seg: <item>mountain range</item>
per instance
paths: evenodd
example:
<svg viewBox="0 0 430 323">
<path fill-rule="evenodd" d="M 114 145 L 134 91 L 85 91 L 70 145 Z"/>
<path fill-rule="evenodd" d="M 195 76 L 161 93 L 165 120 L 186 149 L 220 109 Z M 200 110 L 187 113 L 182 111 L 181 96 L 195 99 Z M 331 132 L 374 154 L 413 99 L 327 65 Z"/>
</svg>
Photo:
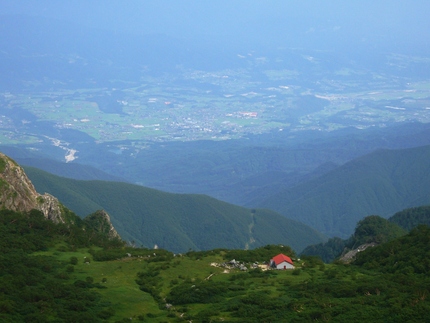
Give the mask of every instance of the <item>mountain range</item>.
<svg viewBox="0 0 430 323">
<path fill-rule="evenodd" d="M 58 175 L 53 175 L 32 167 L 24 167 L 38 191 L 55 195 L 68 207 L 82 217 L 103 208 L 111 215 L 112 221 L 124 239 L 146 246 L 156 245 L 179 252 L 190 249 L 203 250 L 220 247 L 251 248 L 270 243 L 286 243 L 298 251 L 308 246 L 324 241 L 325 237 L 337 237 L 345 239 L 353 233 L 356 223 L 366 216 L 375 215 L 386 217 L 406 208 L 430 204 L 429 173 L 430 145 L 404 149 L 382 149 L 355 159 L 340 166 L 332 164 L 297 184 L 282 189 L 283 175 L 274 173 L 270 176 L 262 174 L 257 181 L 260 185 L 264 181 L 270 186 L 259 195 L 254 193 L 254 200 L 245 208 L 220 201 L 205 195 L 197 194 L 173 194 L 123 182 L 112 181 L 114 177 L 89 166 L 45 161 Z M 59 174 L 68 174 L 72 177 L 93 179 L 87 181 L 64 178 Z M 37 159 L 20 159 L 36 164 Z"/>
<path fill-rule="evenodd" d="M 412 304 L 415 321 L 422 321 L 428 311 L 427 291 L 428 281 L 428 250 L 429 226 L 429 207 L 416 207 L 396 213 L 389 221 L 376 215 L 368 216 L 357 223 L 354 234 L 347 241 L 332 237 L 327 243 L 308 247 L 298 259 L 293 249 L 278 242 L 251 250 L 228 249 L 249 239 L 245 248 L 252 248 L 271 239 L 294 243 L 315 240 L 321 237 L 315 230 L 268 210 L 242 208 L 202 195 L 167 193 L 127 183 L 95 180 L 86 181 L 63 178 L 31 167 L 25 168 L 40 188 L 46 186 L 70 199 L 65 201 L 83 209 L 106 205 L 114 211 L 119 231 L 131 236 L 133 227 L 146 233 L 142 238 L 155 237 L 163 247 L 173 242 L 183 249 L 192 243 L 201 250 L 217 244 L 217 249 L 198 251 L 191 250 L 181 255 L 157 248 L 137 248 L 138 241 L 128 241 L 134 246 L 127 246 L 119 237 L 106 212 L 99 209 L 82 220 L 50 194 L 39 194 L 20 166 L 2 153 L 0 159 L 0 203 L 1 258 L 10 266 L 0 266 L 1 275 L 0 286 L 3 292 L 0 319 L 7 321 L 48 321 L 54 318 L 60 322 L 94 322 L 111 321 L 123 317 L 144 320 L 167 318 L 208 321 L 212 318 L 239 317 L 276 320 L 280 315 L 306 321 L 334 317 L 343 321 L 349 318 L 382 321 L 393 310 L 404 313 L 404 308 Z M 279 252 L 291 255 L 294 262 L 293 270 L 267 270 L 265 262 Z M 326 264 L 308 254 L 328 256 L 356 247 L 341 259 L 352 263 L 348 267 L 340 263 Z M 406 150 L 418 163 L 423 161 L 428 146 Z M 400 157 L 396 172 L 404 173 Z M 399 157 L 399 151 L 389 151 L 389 156 Z M 394 307 L 392 298 L 402 301 Z M 408 315 L 396 316 L 403 322 Z M 368 310 L 363 316 L 363 303 Z M 170 240 L 166 233 L 175 236 Z M 330 299 L 330 306 L 323 305 Z"/>
<path fill-rule="evenodd" d="M 190 249 L 197 250 L 204 250 L 218 248 L 228 248 L 243 249 L 252 248 L 269 244 L 283 244 L 291 246 L 294 250 L 300 250 L 312 243 L 322 242 L 326 237 L 317 231 L 297 221 L 286 218 L 273 211 L 262 209 L 250 209 L 226 203 L 205 195 L 169 193 L 132 184 L 120 182 L 100 181 L 84 181 L 65 178 L 50 174 L 35 168 L 25 167 L 26 172 L 38 191 L 54 194 L 72 211 L 81 216 L 103 209 L 110 215 L 113 224 L 123 239 L 133 244 L 140 246 L 152 247 L 156 246 L 177 252 L 183 252 Z"/>
<path fill-rule="evenodd" d="M 359 220 L 368 215 L 379 215 L 383 217 L 387 217 L 403 209 L 423 205 L 430 204 L 430 146 L 423 146 L 414 148 L 395 150 L 379 150 L 351 161 L 319 177 L 279 192 L 254 206 L 272 209 L 289 218 L 302 222 L 331 237 L 336 236 L 345 238 L 353 232 L 355 225 Z"/>
</svg>

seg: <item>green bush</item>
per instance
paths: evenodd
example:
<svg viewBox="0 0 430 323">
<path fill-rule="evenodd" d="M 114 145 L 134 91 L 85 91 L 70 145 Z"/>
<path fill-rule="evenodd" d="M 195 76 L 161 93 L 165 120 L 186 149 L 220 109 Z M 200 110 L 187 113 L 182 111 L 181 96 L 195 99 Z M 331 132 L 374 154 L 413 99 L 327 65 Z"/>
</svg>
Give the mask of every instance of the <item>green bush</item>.
<svg viewBox="0 0 430 323">
<path fill-rule="evenodd" d="M 300 275 L 302 271 L 300 268 L 297 268 L 292 271 L 292 275 Z"/>
</svg>

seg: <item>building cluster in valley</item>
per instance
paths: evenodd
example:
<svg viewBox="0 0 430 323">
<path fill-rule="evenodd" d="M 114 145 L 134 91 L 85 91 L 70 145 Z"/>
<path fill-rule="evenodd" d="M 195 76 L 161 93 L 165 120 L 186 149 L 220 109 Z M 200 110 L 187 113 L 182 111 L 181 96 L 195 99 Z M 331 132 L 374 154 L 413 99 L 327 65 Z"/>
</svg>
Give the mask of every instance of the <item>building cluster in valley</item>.
<svg viewBox="0 0 430 323">
<path fill-rule="evenodd" d="M 269 262 L 261 264 L 257 262 L 251 263 L 253 264 L 248 265 L 243 262 L 237 261 L 234 259 L 230 261 L 222 263 L 216 263 L 214 262 L 210 265 L 214 267 L 224 268 L 224 273 L 229 273 L 230 270 L 237 269 L 242 271 L 246 271 L 250 269 L 255 269 L 259 268 L 262 270 L 274 269 L 277 270 L 286 270 L 295 268 L 293 260 L 290 257 L 283 254 L 279 254 L 269 260 Z"/>
</svg>

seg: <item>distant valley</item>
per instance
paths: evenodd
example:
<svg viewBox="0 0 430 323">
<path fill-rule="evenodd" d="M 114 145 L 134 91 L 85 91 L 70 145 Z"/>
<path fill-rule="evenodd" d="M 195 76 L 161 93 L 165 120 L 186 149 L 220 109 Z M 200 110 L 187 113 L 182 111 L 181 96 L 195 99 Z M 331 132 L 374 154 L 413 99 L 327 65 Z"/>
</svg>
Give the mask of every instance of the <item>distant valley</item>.
<svg viewBox="0 0 430 323">
<path fill-rule="evenodd" d="M 226 214 L 243 213 L 243 221 L 250 223 L 250 208 L 259 208 L 254 215 L 267 214 L 261 208 L 275 210 L 287 218 L 303 223 L 329 237 L 338 237 L 345 238 L 352 233 L 358 221 L 367 215 L 377 215 L 387 217 L 405 208 L 430 204 L 430 192 L 426 184 L 429 180 L 430 168 L 430 145 L 397 150 L 380 150 L 355 159 L 338 167 L 331 166 L 308 178 L 302 177 L 301 183 L 282 183 L 287 179 L 275 175 L 266 182 L 261 177 L 258 190 L 254 187 L 254 199 L 249 202 L 247 210 L 231 206 L 202 195 L 184 195 L 167 193 L 125 183 L 98 181 L 79 181 L 58 177 L 30 168 L 26 170 L 39 191 L 58 195 L 64 203 L 78 214 L 83 215 L 105 207 L 113 217 L 114 223 L 128 233 L 124 236 L 131 240 L 142 241 L 144 245 L 161 243 L 154 240 L 145 240 L 144 230 L 149 229 L 154 232 L 154 227 L 137 229 L 141 224 L 135 225 L 148 216 L 157 214 L 158 228 L 165 227 L 160 232 L 160 237 L 165 235 L 170 225 L 180 230 L 184 224 L 174 222 L 192 216 L 196 231 L 201 231 L 201 216 L 214 212 L 204 207 L 207 203 L 219 205 L 215 209 L 222 210 L 217 216 L 232 217 Z M 303 238 L 289 243 L 297 251 L 312 243 L 305 242 L 310 236 L 301 234 Z M 201 249 L 214 248 L 217 243 L 215 238 L 214 245 L 207 246 L 190 244 L 194 248 Z M 87 171 L 96 178 L 98 173 L 81 166 L 78 170 Z M 152 203 L 162 197 L 172 202 L 156 204 Z M 234 233 L 238 246 L 246 240 L 247 233 L 242 240 Z M 178 242 L 164 242 L 171 246 L 179 246 Z M 279 218 L 271 217 L 272 221 L 285 222 Z M 292 231 L 285 231 L 284 235 L 291 237 Z M 274 238 L 274 227 L 272 227 L 270 234 Z M 187 210 L 184 214 L 179 210 L 183 207 Z M 125 210 L 122 203 L 128 206 Z M 229 231 L 225 228 L 219 231 Z M 180 206 L 184 203 L 189 206 Z"/>
<path fill-rule="evenodd" d="M 430 299 L 430 21 L 425 13 L 430 11 L 430 2 L 340 1 L 221 1 L 90 1 L 1 1 L 0 37 L 0 322 L 159 322 L 429 322 Z"/>
<path fill-rule="evenodd" d="M 321 232 L 321 237 L 348 236 L 359 219 L 374 213 L 387 216 L 403 208 L 428 203 L 426 186 L 426 145 L 430 145 L 430 124 L 429 59 L 423 56 L 394 52 L 348 51 L 348 56 L 335 50 L 324 51 L 313 48 L 265 47 L 258 48 L 232 47 L 228 50 L 221 50 L 209 42 L 195 43 L 162 35 L 117 34 L 38 17 L 3 17 L 0 41 L 2 47 L 0 67 L 3 73 L 0 89 L 0 150 L 26 166 L 35 167 L 67 179 L 39 180 L 40 188 L 48 191 L 64 180 L 74 184 L 61 184 L 64 196 L 78 205 L 78 194 L 65 188 L 78 184 L 77 180 L 113 181 L 113 188 L 137 184 L 136 190 L 156 189 L 170 198 L 169 193 L 196 194 L 192 199 L 232 203 L 249 219 L 249 210 L 263 208 L 271 209 Z M 80 215 L 104 205 L 94 197 L 75 210 Z M 126 236 L 146 245 L 157 244 L 152 240 L 140 240 L 140 232 Z M 189 242 L 180 247 L 208 248 Z M 252 238 L 244 236 L 237 245 L 243 246 Z M 32 33 L 23 32 L 23 26 L 31 26 Z M 306 247 L 301 242 L 295 248 Z"/>
</svg>

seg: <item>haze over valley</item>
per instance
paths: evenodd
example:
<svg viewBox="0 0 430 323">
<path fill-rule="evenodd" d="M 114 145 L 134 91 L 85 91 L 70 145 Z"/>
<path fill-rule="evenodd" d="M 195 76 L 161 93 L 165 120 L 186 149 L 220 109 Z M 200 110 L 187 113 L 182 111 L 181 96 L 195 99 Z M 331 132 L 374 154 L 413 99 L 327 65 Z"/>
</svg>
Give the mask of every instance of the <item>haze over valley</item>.
<svg viewBox="0 0 430 323">
<path fill-rule="evenodd" d="M 354 1 L 232 0 L 153 0 L 104 1 L 0 0 L 0 322 L 159 322 L 427 322 L 430 309 L 430 49 L 430 4 L 427 0 L 405 1 L 369 0 Z"/>
<path fill-rule="evenodd" d="M 410 198 L 400 199 L 397 207 L 387 208 L 387 202 L 405 193 L 397 186 L 391 191 L 385 183 L 402 180 L 389 174 L 375 183 L 362 183 L 366 194 L 360 195 L 352 187 L 358 176 L 354 169 L 344 178 L 344 169 L 382 149 L 395 149 L 399 155 L 408 154 L 410 148 L 430 145 L 430 50 L 426 35 L 428 23 L 423 14 L 426 4 L 420 2 L 410 6 L 383 1 L 346 5 L 338 1 L 325 5 L 314 2 L 303 4 L 276 1 L 248 6 L 239 0 L 217 7 L 188 1 L 182 5 L 167 0 L 164 13 L 159 4 L 130 3 L 128 7 L 113 4 L 102 10 L 98 5 L 78 2 L 74 5 L 29 2 L 24 6 L 15 6 L 7 0 L 1 18 L 0 149 L 23 165 L 36 167 L 60 176 L 83 180 L 122 181 L 173 193 L 204 194 L 226 202 L 250 208 L 266 207 L 312 227 L 328 237 L 350 235 L 359 219 L 373 213 L 387 216 L 406 207 L 418 206 Z M 346 181 L 343 200 L 351 201 L 335 213 L 340 197 L 334 186 L 323 189 L 331 196 L 327 212 L 306 199 L 316 200 L 320 181 Z M 409 161 L 391 166 L 422 171 L 428 168 L 423 158 L 420 165 L 408 166 Z M 386 199 L 369 204 L 369 191 Z M 427 192 L 416 192 L 420 203 L 428 203 Z M 373 173 L 380 165 L 371 161 L 364 173 Z"/>
</svg>

